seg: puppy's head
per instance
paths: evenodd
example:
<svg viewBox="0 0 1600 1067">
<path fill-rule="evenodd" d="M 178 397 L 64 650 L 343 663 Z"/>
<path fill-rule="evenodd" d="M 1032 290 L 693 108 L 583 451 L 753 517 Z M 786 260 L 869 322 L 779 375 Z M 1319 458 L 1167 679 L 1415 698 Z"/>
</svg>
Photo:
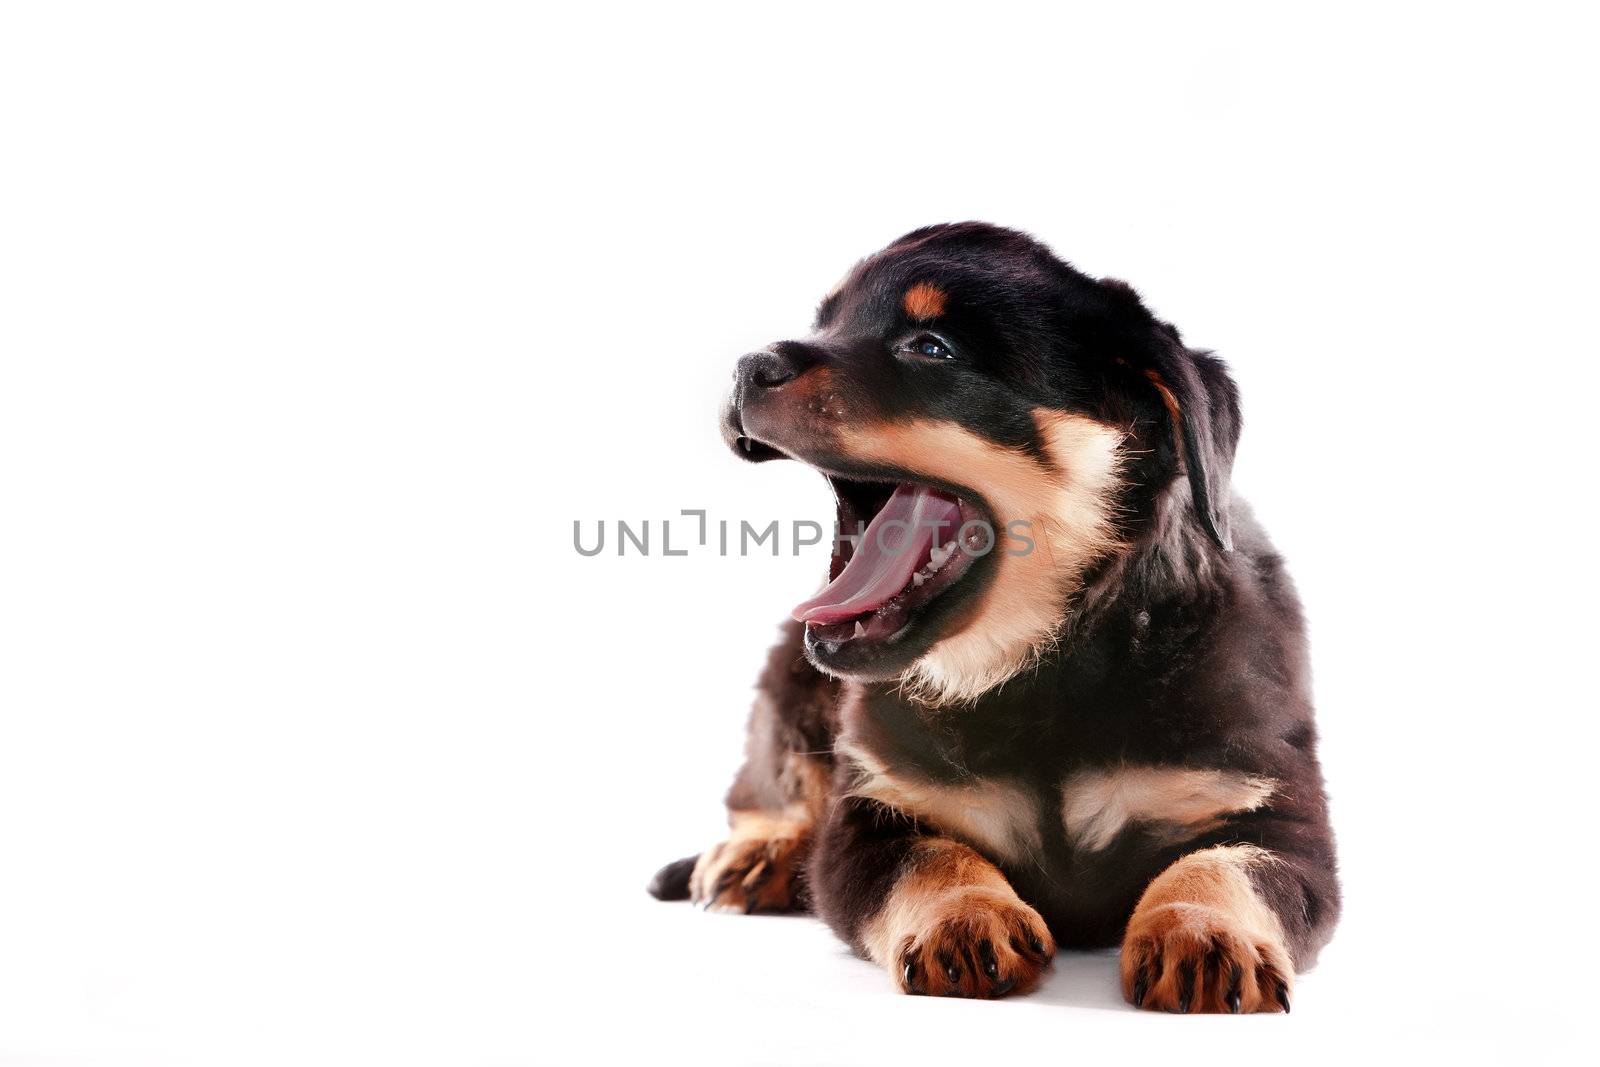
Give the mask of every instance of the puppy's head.
<svg viewBox="0 0 1600 1067">
<path fill-rule="evenodd" d="M 1165 500 L 1186 496 L 1185 514 L 1220 549 L 1228 549 L 1228 478 L 1238 427 L 1237 395 L 1219 362 L 1184 348 L 1175 330 L 1153 318 L 1129 286 L 1083 276 L 1026 235 L 984 224 L 967 223 L 919 229 L 858 264 L 820 307 L 811 336 L 774 344 L 740 359 L 723 429 L 728 442 L 747 460 L 794 458 L 821 470 L 835 491 L 839 528 L 827 586 L 794 613 L 806 623 L 807 652 L 822 671 L 863 681 L 901 680 L 933 703 L 970 699 L 1021 671 L 1057 634 L 1087 574 L 1140 534 Z"/>
</svg>

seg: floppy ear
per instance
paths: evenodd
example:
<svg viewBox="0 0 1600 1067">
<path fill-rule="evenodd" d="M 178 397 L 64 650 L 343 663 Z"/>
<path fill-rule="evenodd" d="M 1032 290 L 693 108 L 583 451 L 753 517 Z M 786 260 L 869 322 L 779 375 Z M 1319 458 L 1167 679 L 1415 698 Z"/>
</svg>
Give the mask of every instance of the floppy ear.
<svg viewBox="0 0 1600 1067">
<path fill-rule="evenodd" d="M 1176 445 L 1183 458 L 1195 511 L 1211 539 L 1226 552 L 1232 549 L 1229 513 L 1231 471 L 1240 429 L 1238 391 L 1222 363 L 1207 353 L 1190 351 L 1183 346 L 1175 329 L 1158 323 L 1161 332 L 1170 334 L 1158 347 L 1144 373 L 1160 395 L 1172 422 Z"/>
<path fill-rule="evenodd" d="M 1114 319 L 1119 325 L 1113 332 L 1113 343 L 1128 356 L 1118 360 L 1134 365 L 1156 390 L 1169 415 L 1173 430 L 1174 449 L 1180 456 L 1187 475 L 1194 509 L 1206 533 L 1224 552 L 1232 549 L 1229 513 L 1231 471 L 1241 424 L 1237 389 L 1221 361 L 1207 353 L 1186 349 L 1176 328 L 1153 317 L 1132 287 L 1117 279 L 1105 278 L 1099 284 L 1112 302 Z"/>
</svg>

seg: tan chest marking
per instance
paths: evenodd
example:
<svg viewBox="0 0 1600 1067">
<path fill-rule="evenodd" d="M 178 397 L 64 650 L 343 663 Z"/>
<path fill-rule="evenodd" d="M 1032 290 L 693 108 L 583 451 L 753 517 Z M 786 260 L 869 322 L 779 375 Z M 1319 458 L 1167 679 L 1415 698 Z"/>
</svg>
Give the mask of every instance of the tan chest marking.
<svg viewBox="0 0 1600 1067">
<path fill-rule="evenodd" d="M 840 755 L 852 761 L 859 773 L 849 794 L 874 799 L 940 832 L 964 842 L 983 853 L 1007 862 L 1021 862 L 1041 847 L 1037 803 L 1021 788 L 1001 780 L 988 780 L 960 786 L 943 785 L 891 772 L 874 754 L 845 740 L 835 746 Z"/>
<path fill-rule="evenodd" d="M 1141 823 L 1190 835 L 1219 824 L 1227 815 L 1253 810 L 1265 804 L 1276 784 L 1271 779 L 1229 770 L 1145 766 L 1080 771 L 1069 777 L 1063 784 L 1063 819 L 1068 836 L 1090 851 L 1104 849 L 1130 824 Z"/>
</svg>

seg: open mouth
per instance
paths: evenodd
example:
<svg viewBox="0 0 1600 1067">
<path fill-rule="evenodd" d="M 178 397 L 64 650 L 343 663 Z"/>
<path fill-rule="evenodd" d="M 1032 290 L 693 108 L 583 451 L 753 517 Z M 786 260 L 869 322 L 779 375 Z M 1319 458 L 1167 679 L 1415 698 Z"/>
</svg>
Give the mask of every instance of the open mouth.
<svg viewBox="0 0 1600 1067">
<path fill-rule="evenodd" d="M 792 615 L 806 624 L 813 638 L 834 647 L 894 643 L 938 599 L 994 548 L 994 532 L 984 513 L 971 502 L 936 487 L 912 482 L 867 482 L 828 475 L 838 504 L 838 530 L 826 588 L 794 609 Z"/>
</svg>

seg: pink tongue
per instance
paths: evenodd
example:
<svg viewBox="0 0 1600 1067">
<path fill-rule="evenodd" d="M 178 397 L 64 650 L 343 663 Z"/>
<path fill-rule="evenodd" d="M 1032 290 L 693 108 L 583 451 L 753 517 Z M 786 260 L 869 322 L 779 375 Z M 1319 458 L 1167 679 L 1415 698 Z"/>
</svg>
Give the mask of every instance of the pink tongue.
<svg viewBox="0 0 1600 1067">
<path fill-rule="evenodd" d="M 862 533 L 844 570 L 819 594 L 794 608 L 791 615 L 799 621 L 827 624 L 871 613 L 901 592 L 910 581 L 913 573 L 927 561 L 932 548 L 955 538 L 959 522 L 959 505 L 953 498 L 927 487 L 901 484 Z"/>
</svg>

